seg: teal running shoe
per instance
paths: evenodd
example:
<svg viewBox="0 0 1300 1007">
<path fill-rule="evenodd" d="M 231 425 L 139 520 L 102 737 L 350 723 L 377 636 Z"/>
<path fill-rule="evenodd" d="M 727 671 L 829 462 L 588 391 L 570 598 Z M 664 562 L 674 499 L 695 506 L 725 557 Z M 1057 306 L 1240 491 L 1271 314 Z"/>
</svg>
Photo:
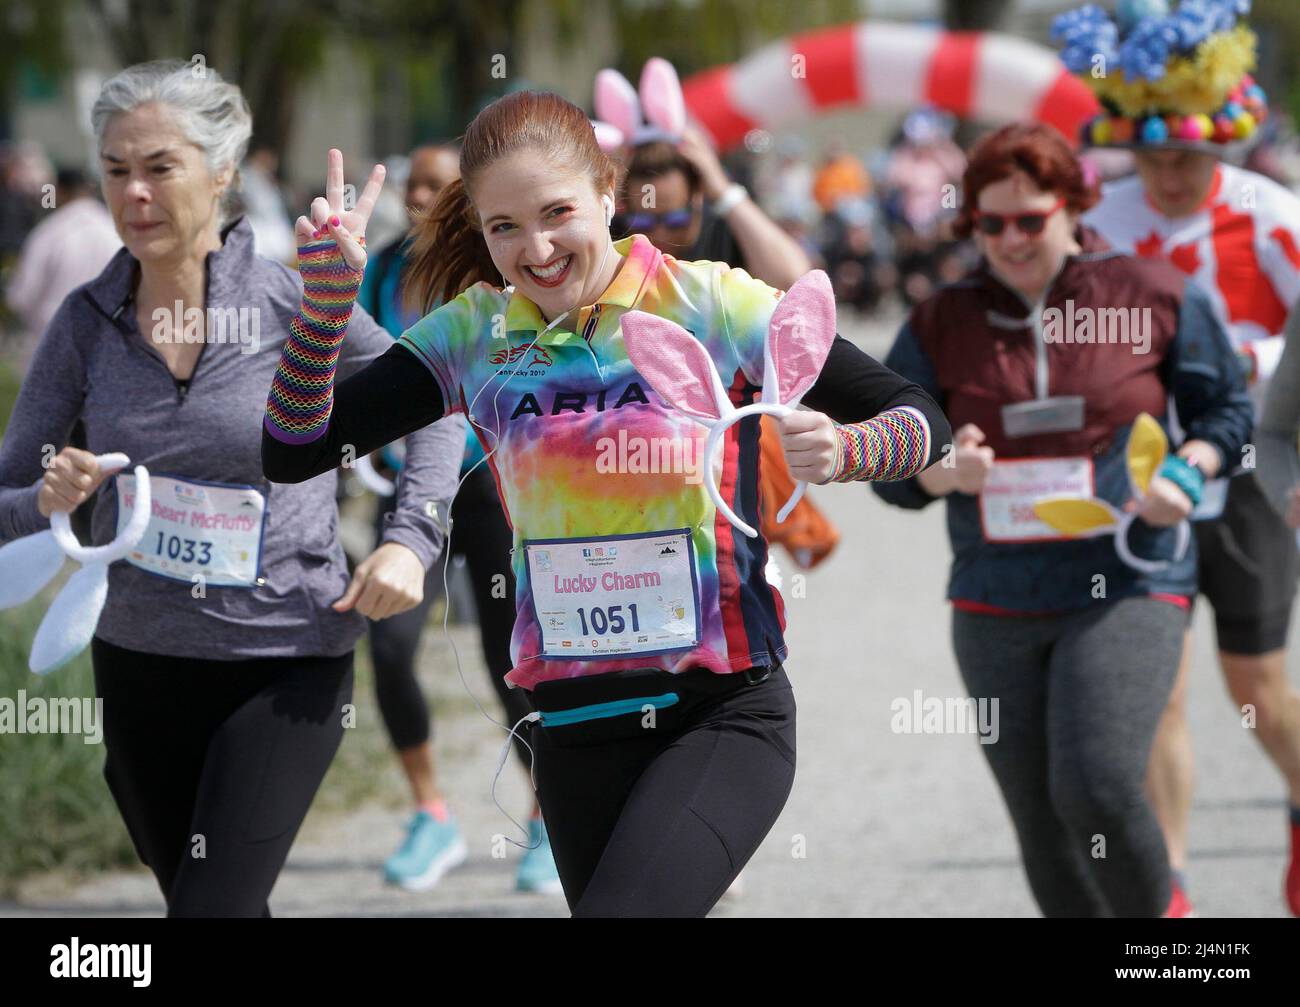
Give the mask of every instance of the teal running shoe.
<svg viewBox="0 0 1300 1007">
<path fill-rule="evenodd" d="M 539 817 L 529 821 L 529 845 L 537 848 L 525 850 L 517 872 L 516 887 L 519 891 L 547 894 L 564 894 L 555 864 L 547 832 L 543 821 Z"/>
<path fill-rule="evenodd" d="M 464 862 L 467 856 L 467 847 L 458 827 L 451 817 L 443 824 L 426 811 L 418 811 L 408 825 L 407 836 L 401 847 L 384 865 L 385 881 L 410 891 L 423 891 L 434 887 L 446 872 Z"/>
</svg>

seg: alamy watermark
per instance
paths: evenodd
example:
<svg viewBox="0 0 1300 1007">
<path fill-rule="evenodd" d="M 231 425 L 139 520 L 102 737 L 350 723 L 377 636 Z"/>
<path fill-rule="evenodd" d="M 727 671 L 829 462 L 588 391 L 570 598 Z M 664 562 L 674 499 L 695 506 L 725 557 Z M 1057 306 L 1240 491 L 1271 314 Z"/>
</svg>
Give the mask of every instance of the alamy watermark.
<svg viewBox="0 0 1300 1007">
<path fill-rule="evenodd" d="M 52 978 L 115 978 L 130 979 L 134 987 L 148 987 L 151 982 L 151 944 L 115 944 L 81 943 L 79 938 L 73 936 L 67 944 L 56 944 L 51 947 L 49 973 Z"/>
<path fill-rule="evenodd" d="M 160 307 L 155 309 L 151 317 L 154 324 L 151 336 L 154 343 L 196 344 L 205 342 L 219 344 L 240 344 L 242 354 L 256 354 L 260 348 L 260 309 L 256 307 L 210 307 L 203 309 L 196 307 L 184 308 L 183 303 L 177 299 L 173 308 Z"/>
<path fill-rule="evenodd" d="M 1043 313 L 1043 340 L 1049 344 L 1103 344 L 1132 345 L 1134 354 L 1143 355 L 1150 352 L 1152 333 L 1151 309 L 1147 307 L 1137 308 L 1112 307 L 1108 308 L 1075 307 L 1074 299 L 1066 299 L 1064 310 L 1057 307 L 1047 308 Z"/>
<path fill-rule="evenodd" d="M 597 440 L 596 472 L 601 473 L 653 474 L 670 473 L 684 474 L 686 484 L 697 485 L 702 483 L 704 437 L 684 436 L 649 438 L 629 435 L 626 429 L 619 429 L 617 437 L 602 437 Z"/>
<path fill-rule="evenodd" d="M 909 697 L 897 697 L 891 703 L 891 732 L 898 734 L 977 734 L 981 744 L 995 744 L 999 737 L 999 698 L 948 697 L 926 696 L 918 689 Z"/>
<path fill-rule="evenodd" d="M 53 697 L 27 696 L 26 690 L 20 689 L 16 699 L 0 696 L 0 734 L 84 734 L 84 744 L 99 744 L 103 738 L 102 719 L 103 700 L 98 698 Z"/>
</svg>

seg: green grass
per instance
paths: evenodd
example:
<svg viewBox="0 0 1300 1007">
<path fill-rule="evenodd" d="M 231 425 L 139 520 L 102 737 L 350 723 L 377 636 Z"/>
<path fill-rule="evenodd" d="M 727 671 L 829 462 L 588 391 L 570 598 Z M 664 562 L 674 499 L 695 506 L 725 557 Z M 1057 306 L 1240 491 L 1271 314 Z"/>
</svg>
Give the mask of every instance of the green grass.
<svg viewBox="0 0 1300 1007">
<path fill-rule="evenodd" d="M 11 896 L 15 882 L 25 875 L 58 868 L 80 874 L 135 863 L 134 850 L 102 775 L 105 753 L 103 744 L 86 744 L 83 734 L 0 734 L 0 892 Z M 33 675 L 26 666 L 30 643 L 52 591 L 16 610 L 0 612 L 0 696 L 18 702 L 20 689 L 28 697 L 94 697 L 93 677 L 88 651 L 46 678 Z"/>
</svg>

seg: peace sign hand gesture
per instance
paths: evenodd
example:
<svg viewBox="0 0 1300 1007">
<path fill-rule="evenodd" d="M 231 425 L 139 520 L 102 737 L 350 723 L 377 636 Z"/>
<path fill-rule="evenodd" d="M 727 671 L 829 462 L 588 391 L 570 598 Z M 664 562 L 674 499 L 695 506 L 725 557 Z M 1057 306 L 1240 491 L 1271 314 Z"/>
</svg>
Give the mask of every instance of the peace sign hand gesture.
<svg viewBox="0 0 1300 1007">
<path fill-rule="evenodd" d="M 363 272 L 368 255 L 359 240 L 364 238 L 365 229 L 382 187 L 386 172 L 381 163 L 374 166 L 364 189 L 354 207 L 347 209 L 344 205 L 344 184 L 343 157 L 340 149 L 332 148 L 328 151 L 326 196 L 314 198 L 310 208 L 311 217 L 301 216 L 296 220 L 295 229 L 299 249 L 312 242 L 327 237 L 334 237 L 349 268 Z"/>
</svg>

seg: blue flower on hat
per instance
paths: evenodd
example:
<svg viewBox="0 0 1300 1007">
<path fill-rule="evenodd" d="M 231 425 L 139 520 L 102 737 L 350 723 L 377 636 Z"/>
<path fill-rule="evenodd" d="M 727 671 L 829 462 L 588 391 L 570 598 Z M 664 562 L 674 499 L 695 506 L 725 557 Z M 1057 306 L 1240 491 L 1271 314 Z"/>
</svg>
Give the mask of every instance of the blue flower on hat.
<svg viewBox="0 0 1300 1007">
<path fill-rule="evenodd" d="M 1131 81 L 1140 77 L 1149 80 L 1157 80 L 1164 76 L 1166 64 L 1170 54 L 1178 45 L 1178 33 L 1172 18 L 1148 18 L 1138 23 L 1121 45 L 1119 59 L 1127 80 Z"/>
<path fill-rule="evenodd" d="M 1248 14 L 1250 9 L 1250 0 L 1184 0 L 1177 11 L 1169 18 L 1178 34 L 1178 45 L 1180 49 L 1189 50 L 1193 49 L 1212 34 L 1229 30 L 1234 26 L 1238 17 Z"/>
<path fill-rule="evenodd" d="M 1167 63 L 1171 57 L 1191 54 L 1207 37 L 1233 29 L 1238 18 L 1249 14 L 1252 0 L 1183 0 L 1176 11 L 1170 13 L 1168 0 L 1118 0 L 1115 23 L 1101 8 L 1091 3 L 1060 15 L 1051 24 L 1050 37 L 1062 47 L 1061 59 L 1072 73 L 1088 72 L 1097 55 L 1122 67 L 1126 81 L 1144 80 L 1155 81 L 1165 76 Z"/>
<path fill-rule="evenodd" d="M 1080 73 L 1089 70 L 1095 57 L 1101 55 L 1107 63 L 1118 61 L 1118 30 L 1105 11 L 1092 3 L 1063 13 L 1051 23 L 1050 38 L 1062 47 L 1060 58 L 1071 72 Z"/>
</svg>

